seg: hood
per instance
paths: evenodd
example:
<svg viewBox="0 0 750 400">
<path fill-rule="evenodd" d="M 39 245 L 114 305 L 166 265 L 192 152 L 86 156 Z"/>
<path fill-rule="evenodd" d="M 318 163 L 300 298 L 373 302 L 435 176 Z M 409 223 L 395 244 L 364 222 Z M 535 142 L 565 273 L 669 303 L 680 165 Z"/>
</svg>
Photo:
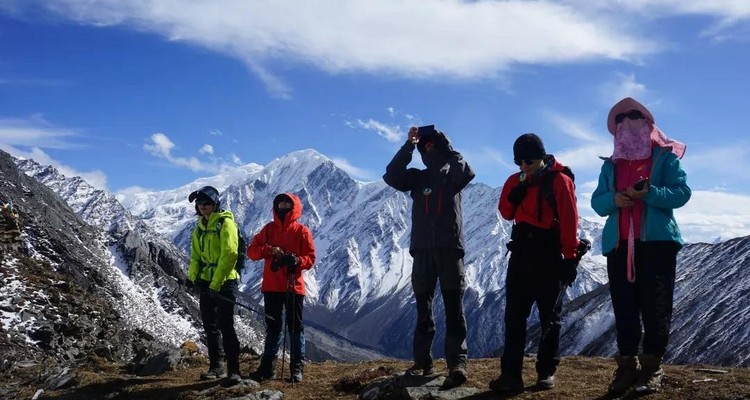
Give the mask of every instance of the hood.
<svg viewBox="0 0 750 400">
<path fill-rule="evenodd" d="M 425 152 L 424 143 L 427 142 L 420 141 L 417 145 L 417 149 L 419 152 L 423 162 L 427 167 L 429 169 L 440 169 L 447 161 L 448 156 L 458 154 L 453 148 L 449 138 L 444 132 L 436 130 L 433 135 L 429 136 L 429 140 L 435 145 L 435 150 L 430 153 Z"/>
<path fill-rule="evenodd" d="M 301 201 L 295 194 L 291 193 L 281 193 L 275 197 L 272 206 L 272 211 L 274 222 L 285 222 L 289 223 L 295 221 L 301 217 L 302 213 L 302 205 Z M 285 216 L 285 221 L 281 221 L 281 220 L 275 211 L 274 205 L 281 196 L 285 196 L 289 197 L 292 201 L 292 208 L 290 212 Z"/>
</svg>

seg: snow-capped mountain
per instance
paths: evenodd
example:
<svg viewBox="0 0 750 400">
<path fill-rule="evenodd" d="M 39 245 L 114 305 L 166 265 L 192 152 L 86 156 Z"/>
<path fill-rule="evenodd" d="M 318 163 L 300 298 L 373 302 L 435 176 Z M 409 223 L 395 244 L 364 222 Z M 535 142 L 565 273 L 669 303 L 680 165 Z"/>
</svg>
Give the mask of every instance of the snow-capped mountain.
<svg viewBox="0 0 750 400">
<path fill-rule="evenodd" d="M 129 209 L 136 222 L 144 224 L 186 251 L 195 221 L 193 205 L 186 200 L 190 192 L 206 184 L 216 186 L 222 193 L 222 207 L 233 211 L 238 222 L 250 237 L 271 219 L 271 201 L 280 192 L 293 192 L 301 198 L 304 207 L 302 221 L 313 231 L 318 257 L 315 267 L 306 274 L 308 290 L 305 318 L 309 323 L 344 337 L 335 343 L 354 342 L 393 356 L 410 358 L 415 313 L 410 284 L 411 258 L 408 253 L 411 201 L 407 195 L 393 190 L 381 181 L 366 183 L 355 181 L 326 157 L 313 150 L 290 153 L 262 167 L 252 164 L 226 174 L 201 179 L 173 190 L 119 194 L 116 198 Z M 748 366 L 750 349 L 746 346 L 750 313 L 747 251 L 750 239 L 745 238 L 714 244 L 687 245 L 679 255 L 673 331 L 667 361 L 691 363 L 699 362 Z M 505 273 L 507 262 L 504 244 L 509 240 L 511 225 L 499 217 L 496 207 L 500 189 L 472 183 L 465 191 L 463 202 L 468 287 L 465 299 L 471 357 L 495 354 L 502 347 Z M 613 322 L 604 258 L 599 254 L 601 225 L 581 219 L 580 234 L 594 242 L 593 251 L 583 259 L 578 279 L 567 293 L 561 349 L 563 354 L 612 355 L 615 351 Z M 260 302 L 261 264 L 249 262 L 243 281 L 244 300 L 255 306 Z M 439 295 L 435 306 L 438 329 L 434 351 L 439 358 L 443 352 L 442 305 Z M 530 330 L 530 342 L 538 333 L 538 324 Z M 90 195 L 78 201 L 84 203 L 97 201 Z M 530 325 L 538 318 L 532 314 Z"/>
<path fill-rule="evenodd" d="M 281 192 L 294 192 L 304 203 L 302 222 L 312 230 L 316 246 L 317 264 L 306 276 L 308 290 L 306 319 L 327 327 L 353 341 L 377 348 L 391 355 L 409 357 L 411 352 L 411 334 L 414 325 L 415 311 L 410 283 L 412 257 L 408 254 L 411 200 L 407 195 L 394 190 L 381 181 L 366 183 L 355 181 L 326 157 L 313 150 L 303 150 L 280 158 L 257 170 L 246 167 L 247 175 L 226 186 L 222 193 L 222 207 L 234 212 L 235 218 L 250 236 L 271 220 L 272 197 Z M 466 307 L 469 324 L 470 356 L 486 355 L 502 344 L 505 270 L 507 265 L 505 244 L 509 239 L 511 224 L 501 219 L 497 210 L 499 189 L 480 184 L 472 184 L 464 190 L 463 207 L 467 251 L 465 261 L 469 288 L 466 295 Z M 164 192 L 140 193 L 138 197 L 120 196 L 122 204 L 129 204 L 134 214 L 186 250 L 194 222 L 194 205 L 187 201 L 188 193 L 203 184 L 212 182 L 202 178 L 200 184 L 192 183 L 177 189 Z M 576 297 L 602 285 L 607 280 L 602 257 L 594 254 L 583 259 L 581 275 L 568 296 Z M 247 269 L 242 291 L 260 301 L 261 263 L 255 263 Z M 584 221 L 581 234 L 597 243 L 601 231 L 598 225 Z M 436 339 L 436 356 L 442 355 L 443 334 L 440 329 Z M 442 319 L 442 304 L 436 304 L 436 319 Z M 166 198 L 174 200 L 166 203 L 157 202 Z M 227 179 L 216 179 L 226 185 Z"/>
</svg>

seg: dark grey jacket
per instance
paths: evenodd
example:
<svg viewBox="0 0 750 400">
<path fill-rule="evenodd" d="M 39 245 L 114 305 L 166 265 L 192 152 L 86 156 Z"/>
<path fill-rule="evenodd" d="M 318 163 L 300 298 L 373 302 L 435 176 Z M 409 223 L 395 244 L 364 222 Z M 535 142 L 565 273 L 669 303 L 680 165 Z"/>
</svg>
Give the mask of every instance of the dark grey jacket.
<svg viewBox="0 0 750 400">
<path fill-rule="evenodd" d="M 408 141 L 401 147 L 387 167 L 383 179 L 391 187 L 404 192 L 409 191 L 413 201 L 410 252 L 413 256 L 415 250 L 442 248 L 457 249 L 464 253 L 464 242 L 462 228 L 461 190 L 476 176 L 471 168 L 459 152 L 453 149 L 447 137 L 439 130 L 436 134 L 437 149 L 428 157 L 419 146 L 420 153 L 428 168 L 423 170 L 407 167 L 411 160 L 415 145 Z"/>
</svg>

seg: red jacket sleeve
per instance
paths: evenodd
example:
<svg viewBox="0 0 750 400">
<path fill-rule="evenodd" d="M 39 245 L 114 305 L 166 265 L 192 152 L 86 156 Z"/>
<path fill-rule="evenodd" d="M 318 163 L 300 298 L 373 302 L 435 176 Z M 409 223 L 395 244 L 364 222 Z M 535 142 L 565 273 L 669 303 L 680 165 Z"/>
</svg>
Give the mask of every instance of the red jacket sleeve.
<svg viewBox="0 0 750 400">
<path fill-rule="evenodd" d="M 512 189 L 520 184 L 520 181 L 517 173 L 508 177 L 504 185 L 503 185 L 499 201 L 498 208 L 502 217 L 507 220 L 513 220 L 515 216 L 516 206 L 511 203 L 507 199 L 508 195 Z"/>
<path fill-rule="evenodd" d="M 555 200 L 558 210 L 561 247 L 561 251 L 565 259 L 575 258 L 578 244 L 578 219 L 577 204 L 575 192 L 575 186 L 572 180 L 564 174 L 560 173 L 553 183 L 553 192 L 555 196 Z"/>
<path fill-rule="evenodd" d="M 270 258 L 272 254 L 271 251 L 272 246 L 268 245 L 267 242 L 268 229 L 269 225 L 267 225 L 262 228 L 260 232 L 254 236 L 250 244 L 247 249 L 247 256 L 252 260 L 256 261 L 267 258 Z"/>
<path fill-rule="evenodd" d="M 314 264 L 316 258 L 315 253 L 315 248 L 313 238 L 311 233 L 306 226 L 302 226 L 301 232 L 301 236 L 300 251 L 297 255 L 299 260 L 299 268 L 302 270 L 308 270 L 312 268 Z"/>
</svg>

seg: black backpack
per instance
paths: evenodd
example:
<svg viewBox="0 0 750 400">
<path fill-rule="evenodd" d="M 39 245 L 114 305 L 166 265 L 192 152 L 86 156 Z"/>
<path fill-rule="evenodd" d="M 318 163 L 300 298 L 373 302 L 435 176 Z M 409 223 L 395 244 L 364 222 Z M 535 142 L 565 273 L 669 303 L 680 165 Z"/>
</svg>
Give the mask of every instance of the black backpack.
<svg viewBox="0 0 750 400">
<path fill-rule="evenodd" d="M 547 202 L 553 211 L 554 219 L 559 222 L 559 215 L 553 189 L 553 181 L 557 175 L 557 174 L 562 173 L 566 175 L 575 183 L 575 176 L 571 169 L 567 166 L 564 166 L 562 171 L 555 171 L 545 174 L 541 182 L 537 200 L 537 216 L 538 220 L 541 220 L 541 201 L 543 200 Z"/>
<path fill-rule="evenodd" d="M 235 265 L 235 269 L 238 273 L 241 280 L 243 270 L 245 269 L 246 253 L 248 244 L 247 242 L 247 238 L 243 230 L 238 226 L 240 225 L 236 223 L 237 227 L 238 244 L 237 255 L 238 253 L 237 260 Z M 216 226 L 217 234 L 220 238 L 221 229 L 224 221 L 227 217 L 225 216 L 220 218 Z"/>
</svg>

